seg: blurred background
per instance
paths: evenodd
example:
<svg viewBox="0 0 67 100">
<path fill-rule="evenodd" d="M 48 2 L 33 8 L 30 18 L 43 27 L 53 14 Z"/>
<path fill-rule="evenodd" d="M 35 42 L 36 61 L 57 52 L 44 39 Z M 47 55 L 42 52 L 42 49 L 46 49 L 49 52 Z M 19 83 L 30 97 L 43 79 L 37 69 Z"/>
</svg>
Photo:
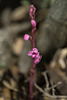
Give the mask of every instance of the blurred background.
<svg viewBox="0 0 67 100">
<path fill-rule="evenodd" d="M 51 80 L 53 84 L 58 84 L 56 83 L 61 82 L 60 86 L 55 87 L 56 92 L 56 95 L 67 95 L 67 0 L 0 0 L 0 97 L 1 99 L 0 100 L 26 100 L 28 99 L 29 87 L 30 70 L 31 66 L 31 58 L 27 56 L 28 51 L 31 50 L 31 46 L 30 41 L 24 41 L 23 36 L 24 38 L 24 34 L 31 34 L 31 27 L 29 13 L 29 9 L 30 5 L 34 5 L 36 8 L 36 15 L 35 19 L 37 23 L 37 29 L 35 35 L 35 43 L 42 57 L 41 63 L 37 64 L 35 71 L 34 82 L 36 82 L 43 90 L 46 86 L 46 81 L 45 81 L 43 73 L 46 71 L 47 71 L 47 76 L 49 84 L 49 86 L 51 86 L 51 82 L 50 82 Z M 40 92 L 40 91 L 37 90 L 35 86 L 34 92 L 34 96 L 35 100 L 45 100 Z M 48 93 L 52 95 L 52 90 L 49 92 Z M 39 96 L 40 94 L 40 98 Z"/>
</svg>

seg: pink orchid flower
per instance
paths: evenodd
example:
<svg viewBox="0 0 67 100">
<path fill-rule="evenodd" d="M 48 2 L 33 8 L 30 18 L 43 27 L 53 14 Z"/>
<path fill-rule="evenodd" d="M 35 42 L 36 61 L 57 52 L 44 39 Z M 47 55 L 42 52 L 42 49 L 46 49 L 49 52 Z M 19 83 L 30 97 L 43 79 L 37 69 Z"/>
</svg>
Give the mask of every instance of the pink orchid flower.
<svg viewBox="0 0 67 100">
<path fill-rule="evenodd" d="M 35 58 L 38 53 L 38 49 L 36 48 L 32 48 L 34 49 L 28 52 L 28 56 L 32 56 L 30 57 Z"/>
<path fill-rule="evenodd" d="M 32 48 L 34 49 L 28 52 L 28 56 L 32 56 L 30 57 L 34 58 L 34 62 L 35 64 L 39 63 L 42 57 L 40 56 L 37 48 Z"/>
</svg>

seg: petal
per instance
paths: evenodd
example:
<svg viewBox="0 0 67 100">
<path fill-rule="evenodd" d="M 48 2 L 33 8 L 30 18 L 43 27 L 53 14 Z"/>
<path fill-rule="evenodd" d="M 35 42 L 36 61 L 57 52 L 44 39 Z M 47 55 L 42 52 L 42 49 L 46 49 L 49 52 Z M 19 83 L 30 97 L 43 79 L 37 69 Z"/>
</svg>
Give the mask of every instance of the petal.
<svg viewBox="0 0 67 100">
<path fill-rule="evenodd" d="M 37 48 L 33 48 L 33 52 L 36 53 L 38 53 L 38 49 Z"/>
<path fill-rule="evenodd" d="M 36 56 L 37 57 L 39 57 L 39 51 Z"/>
<path fill-rule="evenodd" d="M 42 55 L 38 57 L 40 58 L 39 59 L 41 60 L 42 59 Z"/>
<path fill-rule="evenodd" d="M 39 56 L 35 58 L 34 63 L 36 64 L 40 62 L 42 57 L 42 56 L 39 55 Z"/>
<path fill-rule="evenodd" d="M 28 54 L 28 56 L 32 56 L 33 51 L 29 51 Z"/>
<path fill-rule="evenodd" d="M 35 65 L 36 64 L 40 62 L 39 58 L 36 58 L 34 61 Z"/>
</svg>

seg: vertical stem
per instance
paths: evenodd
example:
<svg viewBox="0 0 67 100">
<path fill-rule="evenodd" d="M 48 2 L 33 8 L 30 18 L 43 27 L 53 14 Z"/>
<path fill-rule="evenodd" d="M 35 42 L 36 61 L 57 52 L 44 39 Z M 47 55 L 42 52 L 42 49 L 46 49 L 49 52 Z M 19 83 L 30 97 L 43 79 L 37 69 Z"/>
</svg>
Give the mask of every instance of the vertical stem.
<svg viewBox="0 0 67 100">
<path fill-rule="evenodd" d="M 30 96 L 29 100 L 33 100 L 33 85 L 34 73 L 34 59 L 32 59 L 32 65 L 30 78 Z M 35 47 L 34 35 L 33 28 L 32 29 L 32 34 L 31 32 L 32 38 L 32 48 L 36 48 Z"/>
<path fill-rule="evenodd" d="M 32 48 L 35 48 L 35 43 L 34 36 L 33 27 L 32 30 L 32 34 L 31 32 L 32 36 Z"/>
<path fill-rule="evenodd" d="M 32 74 L 32 72 L 31 72 L 31 75 L 30 75 L 30 100 L 33 100 L 33 77 L 34 77 L 34 74 Z M 33 65 L 32 66 L 33 67 Z M 32 71 L 32 70 L 31 71 Z"/>
<path fill-rule="evenodd" d="M 33 86 L 34 74 L 34 70 L 35 64 L 34 63 L 34 59 L 32 59 L 32 65 L 30 77 L 30 95 L 29 100 L 33 100 Z"/>
<path fill-rule="evenodd" d="M 32 59 L 32 68 L 31 68 L 31 74 L 30 74 L 30 97 L 29 97 L 29 100 L 33 100 L 33 80 L 34 80 L 34 68 L 35 68 L 36 64 L 34 64 L 34 59 Z M 33 27 L 33 25 L 32 25 L 32 32 L 31 35 L 32 35 L 32 49 L 35 48 L 34 32 L 35 32 L 35 27 Z M 35 18 L 35 16 L 32 16 L 35 15 L 35 7 L 34 6 L 32 6 L 33 8 L 31 8 L 33 12 L 33 13 L 30 13 L 31 16 L 31 19 L 32 19 L 32 17 L 34 17 Z M 36 25 L 35 26 L 36 26 Z"/>
</svg>

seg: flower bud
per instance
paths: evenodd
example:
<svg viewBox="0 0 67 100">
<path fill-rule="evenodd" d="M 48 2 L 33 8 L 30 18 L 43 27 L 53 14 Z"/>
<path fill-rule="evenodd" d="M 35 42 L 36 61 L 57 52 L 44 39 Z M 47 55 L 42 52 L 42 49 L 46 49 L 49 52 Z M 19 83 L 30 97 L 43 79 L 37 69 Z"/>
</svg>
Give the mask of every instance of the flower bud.
<svg viewBox="0 0 67 100">
<path fill-rule="evenodd" d="M 35 18 L 35 14 L 36 8 L 35 9 L 34 5 L 30 5 L 30 11 L 29 12 L 31 19 L 34 19 Z"/>
<path fill-rule="evenodd" d="M 28 40 L 30 36 L 27 34 L 24 35 L 24 40 Z"/>
<path fill-rule="evenodd" d="M 36 21 L 35 20 L 31 20 L 31 24 L 33 28 L 36 28 Z"/>
</svg>

